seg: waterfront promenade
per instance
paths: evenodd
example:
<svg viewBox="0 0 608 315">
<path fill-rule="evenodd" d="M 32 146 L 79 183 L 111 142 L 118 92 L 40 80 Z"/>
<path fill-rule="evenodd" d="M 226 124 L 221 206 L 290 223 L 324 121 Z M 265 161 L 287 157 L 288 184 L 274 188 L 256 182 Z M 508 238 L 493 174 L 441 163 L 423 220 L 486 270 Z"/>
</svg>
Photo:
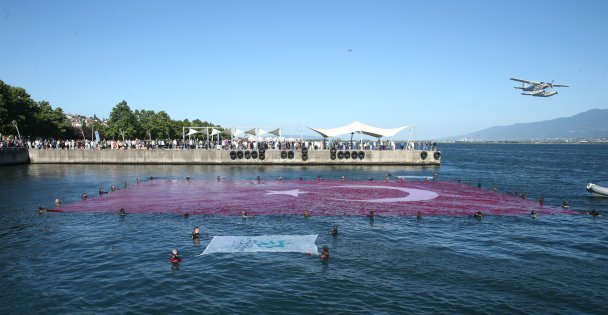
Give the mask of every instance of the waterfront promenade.
<svg viewBox="0 0 608 315">
<path fill-rule="evenodd" d="M 273 149 L 267 150 L 192 150 L 170 149 L 134 150 L 34 150 L 28 150 L 30 163 L 37 164 L 177 164 L 242 165 L 440 165 L 441 155 L 439 151 L 412 150 L 280 150 Z"/>
</svg>

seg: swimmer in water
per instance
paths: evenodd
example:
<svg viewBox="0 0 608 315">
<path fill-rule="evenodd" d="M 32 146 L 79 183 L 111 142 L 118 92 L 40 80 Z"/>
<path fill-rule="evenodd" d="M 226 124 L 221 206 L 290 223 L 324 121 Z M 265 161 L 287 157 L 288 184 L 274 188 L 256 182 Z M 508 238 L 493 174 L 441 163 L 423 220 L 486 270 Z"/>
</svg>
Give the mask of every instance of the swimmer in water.
<svg viewBox="0 0 608 315">
<path fill-rule="evenodd" d="M 81 196 L 82 200 L 86 200 L 88 197 L 87 193 L 85 192 L 83 192 Z"/>
<path fill-rule="evenodd" d="M 111 190 L 110 188 L 111 192 L 115 192 L 116 190 L 116 188 L 114 184 L 111 185 Z"/>
<path fill-rule="evenodd" d="M 282 179 L 282 176 L 278 176 L 277 179 L 277 180 L 282 181 L 283 177 Z"/>
<path fill-rule="evenodd" d="M 423 216 L 422 211 L 418 210 L 416 214 L 416 218 L 420 220 L 420 218 L 421 220 Z"/>
<path fill-rule="evenodd" d="M 595 216 L 599 216 L 600 214 L 601 213 L 597 210 L 594 209 L 589 212 L 586 213 L 589 214 L 595 217 Z"/>
<path fill-rule="evenodd" d="M 542 195 L 539 199 L 539 203 L 542 207 L 543 206 L 545 202 L 544 203 L 544 198 Z"/>
<path fill-rule="evenodd" d="M 341 181 L 344 181 L 345 180 L 345 176 L 341 176 Z"/>
<path fill-rule="evenodd" d="M 492 188 L 493 192 L 497 192 L 497 187 L 495 186 Z"/>
<path fill-rule="evenodd" d="M 181 258 L 179 256 L 177 249 L 173 249 L 172 251 L 172 255 L 170 261 L 175 264 L 181 262 Z"/>
<path fill-rule="evenodd" d="M 100 187 L 99 190 L 99 195 L 104 195 L 102 194 L 108 193 L 104 191 L 103 188 Z"/>
<path fill-rule="evenodd" d="M 311 217 L 311 212 L 308 210 L 304 210 L 304 218 L 308 218 Z"/>
<path fill-rule="evenodd" d="M 241 211 L 241 217 L 242 219 L 246 219 L 249 218 L 246 211 Z"/>
<path fill-rule="evenodd" d="M 569 208 L 570 206 L 569 207 L 569 202 L 566 200 L 564 200 L 561 207 L 564 208 Z"/>
<path fill-rule="evenodd" d="M 224 178 L 220 176 L 217 176 L 217 180 L 220 181 Z"/>
<path fill-rule="evenodd" d="M 331 235 L 335 237 L 337 236 L 338 232 L 338 230 L 337 225 L 334 224 L 331 231 Z"/>
<path fill-rule="evenodd" d="M 374 220 L 375 216 L 375 212 L 374 210 L 370 210 L 369 214 L 367 215 L 370 220 Z"/>
<path fill-rule="evenodd" d="M 522 200 L 525 200 L 526 198 L 526 192 L 522 192 L 521 195 Z"/>
<path fill-rule="evenodd" d="M 186 176 L 186 180 L 189 181 L 192 179 L 188 176 Z"/>
<path fill-rule="evenodd" d="M 374 178 L 370 177 L 369 176 L 368 181 L 373 181 L 373 179 Z"/>
<path fill-rule="evenodd" d="M 186 211 L 183 215 L 184 218 L 188 218 L 189 217 L 189 213 L 187 212 Z"/>
<path fill-rule="evenodd" d="M 119 213 L 120 216 L 126 216 L 126 212 L 124 208 L 120 208 Z"/>
<path fill-rule="evenodd" d="M 481 219 L 483 218 L 483 215 L 481 211 L 477 211 L 474 215 L 475 218 L 480 220 Z"/>
<path fill-rule="evenodd" d="M 141 181 L 139 177 L 136 178 L 136 182 L 137 184 L 141 183 Z"/>
<path fill-rule="evenodd" d="M 317 180 L 321 180 L 321 176 L 317 176 Z"/>
<path fill-rule="evenodd" d="M 195 240 L 199 239 L 200 235 L 200 230 L 198 226 L 194 228 L 192 234 L 192 239 Z"/>
<path fill-rule="evenodd" d="M 261 182 L 261 179 L 259 175 L 256 177 L 256 180 L 258 183 Z"/>
<path fill-rule="evenodd" d="M 320 259 L 323 260 L 328 260 L 330 256 L 329 254 L 329 250 L 328 246 L 323 246 L 322 251 L 322 253 L 320 255 Z"/>
<path fill-rule="evenodd" d="M 536 218 L 537 217 L 537 213 L 536 210 L 532 210 L 530 214 L 532 218 Z"/>
<path fill-rule="evenodd" d="M 55 201 L 55 205 L 57 206 L 61 205 L 61 202 L 59 198 L 56 198 Z"/>
</svg>

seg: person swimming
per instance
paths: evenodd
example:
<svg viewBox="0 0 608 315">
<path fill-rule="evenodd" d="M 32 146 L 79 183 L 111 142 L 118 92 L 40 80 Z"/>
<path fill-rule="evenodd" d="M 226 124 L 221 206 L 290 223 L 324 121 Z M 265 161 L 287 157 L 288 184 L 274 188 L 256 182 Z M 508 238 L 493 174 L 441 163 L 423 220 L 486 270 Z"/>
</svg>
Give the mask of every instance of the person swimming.
<svg viewBox="0 0 608 315">
<path fill-rule="evenodd" d="M 59 198 L 56 198 L 55 201 L 55 205 L 57 206 L 61 205 L 61 202 Z"/>
<path fill-rule="evenodd" d="M 256 180 L 258 183 L 261 182 L 261 177 L 258 175 L 256 178 Z"/>
<path fill-rule="evenodd" d="M 278 176 L 277 179 L 277 180 L 282 181 L 283 180 L 282 176 Z"/>
<path fill-rule="evenodd" d="M 307 218 L 311 217 L 311 212 L 308 210 L 304 210 L 304 218 Z"/>
<path fill-rule="evenodd" d="M 341 181 L 345 181 L 345 176 L 341 176 Z"/>
<path fill-rule="evenodd" d="M 102 195 L 107 193 L 107 192 L 103 190 L 104 189 L 100 187 L 99 190 L 99 195 Z"/>
<path fill-rule="evenodd" d="M 525 200 L 526 198 L 526 192 L 522 192 L 521 195 L 522 200 Z"/>
<path fill-rule="evenodd" d="M 141 180 L 138 176 L 136 179 L 136 183 L 138 184 L 141 183 Z"/>
<path fill-rule="evenodd" d="M 86 200 L 88 197 L 87 193 L 85 192 L 83 192 L 81 196 L 82 200 Z"/>
<path fill-rule="evenodd" d="M 225 178 L 222 178 L 224 177 L 219 176 L 217 176 L 217 180 L 220 181 Z"/>
<path fill-rule="evenodd" d="M 369 214 L 366 216 L 371 220 L 373 220 L 375 217 L 375 212 L 374 210 L 370 210 Z"/>
<path fill-rule="evenodd" d="M 418 210 L 416 214 L 416 218 L 418 219 L 422 219 L 423 216 L 422 211 Z"/>
<path fill-rule="evenodd" d="M 331 235 L 335 237 L 336 237 L 338 233 L 338 229 L 337 225 L 334 224 L 331 230 Z"/>
<path fill-rule="evenodd" d="M 595 216 L 599 216 L 600 214 L 600 212 L 598 210 L 594 209 L 589 212 L 587 213 L 589 214 L 595 217 Z"/>
<path fill-rule="evenodd" d="M 537 217 L 537 213 L 536 210 L 532 210 L 530 214 L 532 218 L 536 218 Z"/>
<path fill-rule="evenodd" d="M 478 219 L 482 219 L 484 217 L 481 211 L 477 211 L 474 215 L 475 218 Z"/>
<path fill-rule="evenodd" d="M 569 208 L 570 206 L 568 201 L 566 200 L 564 200 L 561 207 L 564 208 Z"/>
<path fill-rule="evenodd" d="M 112 184 L 110 190 L 111 192 L 115 192 L 116 190 L 116 188 L 114 184 Z"/>
<path fill-rule="evenodd" d="M 542 195 L 539 199 L 539 203 L 542 207 L 544 205 L 545 201 L 544 202 L 544 198 Z"/>
<path fill-rule="evenodd" d="M 323 246 L 322 251 L 320 255 L 320 259 L 323 260 L 328 260 L 330 256 L 329 251 L 329 250 L 328 246 Z"/>
<path fill-rule="evenodd" d="M 199 239 L 200 235 L 200 230 L 198 226 L 196 227 L 194 227 L 192 234 L 192 239 L 195 240 Z"/>
<path fill-rule="evenodd" d="M 250 217 L 248 216 L 246 211 L 241 211 L 241 217 L 242 219 L 246 219 Z"/>
<path fill-rule="evenodd" d="M 172 255 L 170 261 L 171 263 L 176 264 L 182 261 L 182 260 L 179 256 L 178 251 L 177 249 L 173 249 L 171 253 L 172 253 Z"/>
<path fill-rule="evenodd" d="M 120 216 L 126 216 L 126 212 L 124 208 L 120 208 L 119 213 Z"/>
<path fill-rule="evenodd" d="M 497 192 L 497 187 L 495 186 L 492 188 L 493 192 Z"/>
<path fill-rule="evenodd" d="M 186 181 L 190 181 L 192 179 L 188 176 L 186 176 Z"/>
</svg>

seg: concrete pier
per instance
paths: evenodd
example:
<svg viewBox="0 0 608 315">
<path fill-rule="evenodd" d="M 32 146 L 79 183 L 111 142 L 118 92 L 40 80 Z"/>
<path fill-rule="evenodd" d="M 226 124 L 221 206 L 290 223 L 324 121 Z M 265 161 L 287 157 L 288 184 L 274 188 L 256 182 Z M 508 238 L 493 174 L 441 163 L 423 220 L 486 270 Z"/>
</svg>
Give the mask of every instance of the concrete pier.
<svg viewBox="0 0 608 315">
<path fill-rule="evenodd" d="M 279 150 L 252 151 L 246 150 L 165 150 L 161 149 L 151 150 L 34 150 L 29 150 L 29 157 L 30 163 L 41 164 L 177 164 L 228 165 L 439 165 L 441 161 L 441 151 L 405 150 L 388 150 L 384 151 L 372 150 L 312 150 L 308 151 L 294 150 L 283 151 Z M 353 152 L 357 153 L 354 159 Z"/>
<path fill-rule="evenodd" d="M 28 154 L 27 149 L 23 148 L 0 148 L 0 165 L 25 164 L 29 162 L 29 158 Z"/>
</svg>

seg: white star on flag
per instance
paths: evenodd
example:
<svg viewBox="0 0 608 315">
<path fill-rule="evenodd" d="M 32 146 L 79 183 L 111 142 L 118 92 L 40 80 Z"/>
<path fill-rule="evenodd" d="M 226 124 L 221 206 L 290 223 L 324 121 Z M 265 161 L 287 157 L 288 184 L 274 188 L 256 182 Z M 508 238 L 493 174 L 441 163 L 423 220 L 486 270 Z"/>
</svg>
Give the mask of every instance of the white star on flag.
<svg viewBox="0 0 608 315">
<path fill-rule="evenodd" d="M 299 194 L 303 194 L 308 192 L 302 191 L 301 191 L 298 189 L 292 189 L 294 190 L 278 191 L 267 191 L 266 195 L 287 195 L 295 197 L 298 197 Z"/>
</svg>

